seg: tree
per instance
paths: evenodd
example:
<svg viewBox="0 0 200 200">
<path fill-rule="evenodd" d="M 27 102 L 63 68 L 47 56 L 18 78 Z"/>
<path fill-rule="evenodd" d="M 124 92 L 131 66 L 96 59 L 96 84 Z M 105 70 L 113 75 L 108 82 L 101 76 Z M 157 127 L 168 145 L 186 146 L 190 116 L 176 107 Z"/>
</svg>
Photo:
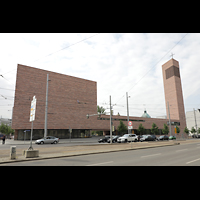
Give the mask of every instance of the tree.
<svg viewBox="0 0 200 200">
<path fill-rule="evenodd" d="M 177 134 L 181 133 L 180 132 L 180 129 L 177 125 L 176 128 Z"/>
<path fill-rule="evenodd" d="M 189 132 L 189 129 L 186 127 L 185 127 L 184 131 L 188 136 Z"/>
<path fill-rule="evenodd" d="M 169 132 L 169 128 L 165 123 L 164 125 L 164 129 L 162 129 L 162 133 L 165 135 L 167 135 Z"/>
<path fill-rule="evenodd" d="M 191 133 L 195 134 L 193 133 L 196 133 L 196 129 L 193 127 L 192 126 Z"/>
<path fill-rule="evenodd" d="M 138 129 L 137 130 L 141 136 L 141 134 L 144 134 L 145 129 L 143 125 L 141 124 L 140 124 Z"/>
<path fill-rule="evenodd" d="M 127 131 L 127 127 L 120 119 L 120 123 L 117 129 L 118 132 L 121 133 L 126 133 Z"/>
<path fill-rule="evenodd" d="M 97 105 L 97 110 L 98 114 L 105 114 L 105 111 L 106 109 Z"/>
<path fill-rule="evenodd" d="M 151 133 L 155 135 L 159 133 L 159 131 L 157 125 L 154 123 L 152 124 Z"/>
<path fill-rule="evenodd" d="M 2 123 L 0 126 L 0 132 L 4 134 L 8 134 L 7 135 L 11 133 L 12 134 L 14 134 L 14 130 L 9 126 L 6 124 Z"/>
</svg>

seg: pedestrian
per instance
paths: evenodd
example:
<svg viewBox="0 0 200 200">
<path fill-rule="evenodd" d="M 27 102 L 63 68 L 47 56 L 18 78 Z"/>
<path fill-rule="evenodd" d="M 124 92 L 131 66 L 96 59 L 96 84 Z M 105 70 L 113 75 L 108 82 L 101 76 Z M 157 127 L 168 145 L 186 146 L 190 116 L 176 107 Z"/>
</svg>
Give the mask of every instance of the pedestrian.
<svg viewBox="0 0 200 200">
<path fill-rule="evenodd" d="M 2 144 L 5 144 L 5 135 L 3 135 L 2 140 Z"/>
</svg>

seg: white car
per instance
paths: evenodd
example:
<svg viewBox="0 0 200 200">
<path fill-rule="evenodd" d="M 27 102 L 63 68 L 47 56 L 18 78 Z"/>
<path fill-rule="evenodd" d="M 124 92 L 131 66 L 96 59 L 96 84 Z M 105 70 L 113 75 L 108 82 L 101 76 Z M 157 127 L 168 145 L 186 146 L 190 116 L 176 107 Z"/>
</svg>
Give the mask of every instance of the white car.
<svg viewBox="0 0 200 200">
<path fill-rule="evenodd" d="M 53 144 L 57 144 L 59 142 L 59 138 L 54 137 L 52 136 L 49 136 L 45 137 L 41 139 L 36 140 L 35 143 L 36 144 L 51 144 L 49 143 Z"/>
<path fill-rule="evenodd" d="M 137 141 L 138 140 L 138 136 L 135 134 L 127 134 L 123 135 L 123 136 L 118 138 L 117 141 L 119 143 L 126 142 Z"/>
</svg>

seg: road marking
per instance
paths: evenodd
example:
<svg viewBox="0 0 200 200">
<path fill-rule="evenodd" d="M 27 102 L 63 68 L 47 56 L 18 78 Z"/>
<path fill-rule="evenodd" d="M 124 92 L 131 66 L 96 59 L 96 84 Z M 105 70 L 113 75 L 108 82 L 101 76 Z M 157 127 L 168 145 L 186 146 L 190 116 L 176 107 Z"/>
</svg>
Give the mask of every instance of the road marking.
<svg viewBox="0 0 200 200">
<path fill-rule="evenodd" d="M 113 163 L 113 161 L 108 161 L 110 162 L 99 163 L 86 165 L 86 166 L 90 166 L 101 165 L 111 163 Z"/>
<path fill-rule="evenodd" d="M 183 149 L 179 150 L 176 150 L 176 152 L 178 152 L 187 150 L 189 149 Z"/>
<path fill-rule="evenodd" d="M 162 153 L 157 153 L 159 154 L 154 154 L 143 156 L 141 156 L 141 158 L 153 156 L 160 155 Z"/>
<path fill-rule="evenodd" d="M 187 164 L 200 160 L 200 157 L 199 159 L 193 160 L 186 163 Z"/>
<path fill-rule="evenodd" d="M 200 148 L 200 147 L 196 147 L 196 148 Z"/>
</svg>

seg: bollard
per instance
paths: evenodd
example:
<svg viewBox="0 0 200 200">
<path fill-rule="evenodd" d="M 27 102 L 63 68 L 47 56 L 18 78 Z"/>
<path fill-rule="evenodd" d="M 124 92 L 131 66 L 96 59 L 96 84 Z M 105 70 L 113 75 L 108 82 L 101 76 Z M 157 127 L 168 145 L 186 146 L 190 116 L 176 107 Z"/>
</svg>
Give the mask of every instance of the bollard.
<svg viewBox="0 0 200 200">
<path fill-rule="evenodd" d="M 16 146 L 11 146 L 10 149 L 10 159 L 16 159 Z"/>
</svg>

